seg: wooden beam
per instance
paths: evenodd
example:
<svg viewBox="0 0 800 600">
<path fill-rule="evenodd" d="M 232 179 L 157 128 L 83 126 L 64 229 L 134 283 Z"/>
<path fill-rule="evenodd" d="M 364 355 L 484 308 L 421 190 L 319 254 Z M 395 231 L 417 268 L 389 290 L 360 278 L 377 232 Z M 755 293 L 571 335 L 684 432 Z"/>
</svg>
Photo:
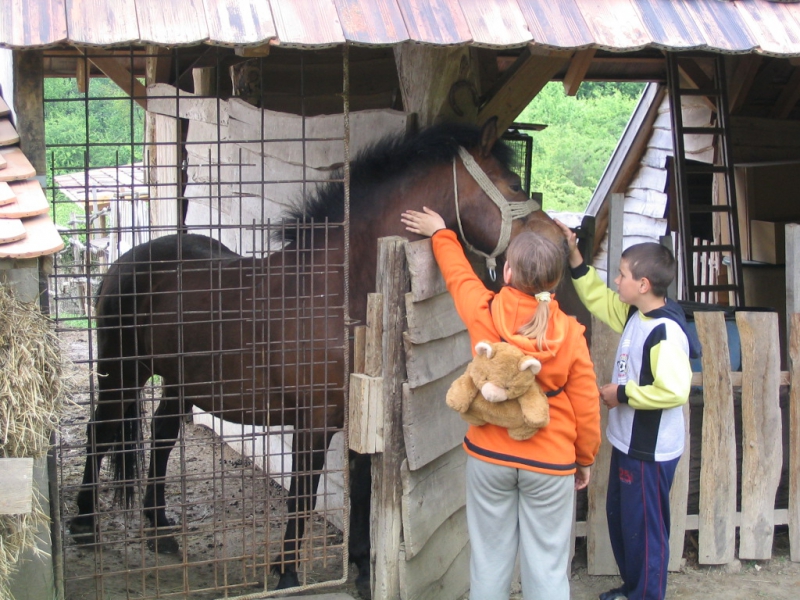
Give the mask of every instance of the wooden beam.
<svg viewBox="0 0 800 600">
<path fill-rule="evenodd" d="M 560 70 L 567 64 L 572 54 L 563 52 L 533 53 L 529 45 L 512 67 L 508 69 L 485 101 L 478 113 L 478 124 L 484 123 L 493 116 L 498 118 L 498 131 L 505 131 L 530 102 L 552 78 Z"/>
<path fill-rule="evenodd" d="M 235 54 L 238 56 L 249 58 L 265 57 L 269 55 L 271 47 L 270 44 L 264 44 L 257 46 L 236 46 L 234 49 Z"/>
<path fill-rule="evenodd" d="M 589 48 L 589 49 L 577 51 L 571 61 L 563 81 L 564 89 L 567 96 L 576 96 L 580 86 L 589 68 L 596 53 L 596 48 Z"/>
<path fill-rule="evenodd" d="M 147 86 L 157 83 L 171 83 L 172 63 L 173 55 L 171 50 L 165 49 L 157 46 L 149 45 L 146 48 L 147 55 L 145 61 L 145 82 Z"/>
<path fill-rule="evenodd" d="M 734 71 L 733 75 L 730 79 L 728 95 L 729 114 L 734 114 L 740 110 L 744 103 L 759 71 L 763 63 L 763 57 L 760 55 L 746 55 L 739 58 Z"/>
<path fill-rule="evenodd" d="M 121 89 L 143 108 L 147 109 L 146 87 L 140 82 L 114 58 L 110 58 L 93 49 L 86 48 L 80 50 L 91 62 Z"/>
<path fill-rule="evenodd" d="M 795 67 L 787 83 L 784 87 L 772 108 L 771 117 L 775 119 L 786 119 L 800 100 L 800 68 Z"/>
<path fill-rule="evenodd" d="M 691 59 L 680 59 L 678 62 L 679 73 L 688 87 L 692 89 L 713 89 L 714 85 L 712 80 L 705 72 L 697 62 Z M 701 100 L 714 112 L 716 112 L 716 104 L 707 97 L 703 96 Z"/>
<path fill-rule="evenodd" d="M 13 59 L 14 77 L 14 103 L 16 114 L 16 126 L 20 139 L 20 148 L 38 175 L 44 175 L 46 171 L 46 154 L 43 109 L 44 84 L 43 75 L 44 66 L 43 57 L 43 52 L 39 50 L 14 51 Z"/>
<path fill-rule="evenodd" d="M 800 562 L 800 314 L 792 313 L 789 320 L 790 326 L 789 346 L 790 358 L 793 380 L 795 384 L 791 386 L 789 405 L 789 485 L 788 518 L 791 558 L 792 562 Z M 800 226 L 796 226 L 794 232 L 789 234 L 794 238 L 793 245 L 797 246 L 800 241 Z M 799 265 L 787 265 L 787 271 L 791 268 Z M 789 241 L 787 236 L 787 251 Z"/>
<path fill-rule="evenodd" d="M 87 61 L 84 57 L 78 57 L 76 61 L 76 80 L 78 93 L 87 94 L 89 87 L 89 68 Z"/>
</svg>

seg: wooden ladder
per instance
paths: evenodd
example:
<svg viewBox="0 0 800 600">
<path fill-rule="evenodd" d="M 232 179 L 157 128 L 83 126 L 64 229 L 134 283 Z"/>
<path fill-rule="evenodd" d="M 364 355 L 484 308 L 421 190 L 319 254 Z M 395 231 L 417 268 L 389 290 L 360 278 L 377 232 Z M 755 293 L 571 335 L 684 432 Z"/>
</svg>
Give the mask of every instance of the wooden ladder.
<svg viewBox="0 0 800 600">
<path fill-rule="evenodd" d="M 679 54 L 667 52 L 667 77 L 671 111 L 674 158 L 675 185 L 679 226 L 680 254 L 683 264 L 684 299 L 700 302 L 702 293 L 728 293 L 730 303 L 736 306 L 744 306 L 744 292 L 732 153 L 727 93 L 723 56 Z M 706 98 L 715 113 L 715 122 L 711 127 L 684 127 L 681 101 L 684 96 L 700 96 Z M 685 155 L 684 135 L 715 135 L 715 148 L 713 164 L 696 163 L 688 164 Z M 695 173 L 710 174 L 721 186 L 714 202 L 700 203 L 691 201 L 688 186 L 688 175 Z M 718 264 L 728 263 L 727 283 L 708 284 L 697 281 L 696 259 L 715 253 L 721 260 Z M 714 218 L 714 241 L 707 245 L 697 244 L 692 235 L 692 220 L 696 215 L 710 215 Z M 713 66 L 711 75 L 707 76 L 696 60 Z M 683 87 L 681 79 L 681 71 L 689 75 L 686 79 L 697 87 Z"/>
</svg>

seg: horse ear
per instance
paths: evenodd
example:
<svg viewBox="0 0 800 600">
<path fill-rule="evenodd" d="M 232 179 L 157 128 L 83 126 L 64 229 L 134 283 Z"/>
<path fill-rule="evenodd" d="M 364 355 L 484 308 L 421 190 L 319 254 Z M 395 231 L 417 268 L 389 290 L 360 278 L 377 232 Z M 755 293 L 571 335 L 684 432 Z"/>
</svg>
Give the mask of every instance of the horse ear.
<svg viewBox="0 0 800 600">
<path fill-rule="evenodd" d="M 481 154 L 483 158 L 488 158 L 491 154 L 492 149 L 498 137 L 497 126 L 498 119 L 495 115 L 485 122 L 481 131 Z"/>
<path fill-rule="evenodd" d="M 476 344 L 475 349 L 477 355 L 482 355 L 487 357 L 491 359 L 493 354 L 493 349 L 490 343 L 485 341 L 481 341 Z"/>
</svg>

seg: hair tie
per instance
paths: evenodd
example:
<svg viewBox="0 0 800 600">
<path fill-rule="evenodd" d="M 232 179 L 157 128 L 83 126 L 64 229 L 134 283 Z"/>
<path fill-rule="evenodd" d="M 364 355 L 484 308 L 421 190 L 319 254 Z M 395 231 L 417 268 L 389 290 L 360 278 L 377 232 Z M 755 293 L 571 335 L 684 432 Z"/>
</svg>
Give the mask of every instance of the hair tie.
<svg viewBox="0 0 800 600">
<path fill-rule="evenodd" d="M 551 295 L 549 291 L 546 291 L 535 294 L 534 297 L 537 301 L 544 303 L 549 303 L 551 299 Z"/>
</svg>

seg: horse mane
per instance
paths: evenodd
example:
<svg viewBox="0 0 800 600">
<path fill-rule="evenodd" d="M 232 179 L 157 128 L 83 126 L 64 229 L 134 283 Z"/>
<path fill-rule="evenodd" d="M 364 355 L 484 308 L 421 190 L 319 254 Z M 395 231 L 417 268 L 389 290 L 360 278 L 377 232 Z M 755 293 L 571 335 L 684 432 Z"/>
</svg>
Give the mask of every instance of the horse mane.
<svg viewBox="0 0 800 600">
<path fill-rule="evenodd" d="M 427 128 L 416 134 L 389 135 L 362 150 L 351 163 L 350 180 L 350 208 L 352 214 L 362 214 L 371 207 L 373 196 L 371 192 L 388 181 L 414 171 L 449 162 L 457 155 L 459 145 L 469 150 L 481 144 L 481 129 L 474 125 L 455 123 L 441 123 Z M 344 222 L 344 185 L 342 181 L 331 181 L 319 184 L 311 195 L 286 211 L 282 220 L 287 227 L 282 228 L 284 241 L 291 242 L 296 241 L 299 229 L 291 225 L 310 221 L 338 223 Z M 499 139 L 493 146 L 492 154 L 504 167 L 509 168 L 514 160 L 513 149 Z M 339 168 L 333 175 L 332 179 L 343 179 L 343 171 Z"/>
</svg>

